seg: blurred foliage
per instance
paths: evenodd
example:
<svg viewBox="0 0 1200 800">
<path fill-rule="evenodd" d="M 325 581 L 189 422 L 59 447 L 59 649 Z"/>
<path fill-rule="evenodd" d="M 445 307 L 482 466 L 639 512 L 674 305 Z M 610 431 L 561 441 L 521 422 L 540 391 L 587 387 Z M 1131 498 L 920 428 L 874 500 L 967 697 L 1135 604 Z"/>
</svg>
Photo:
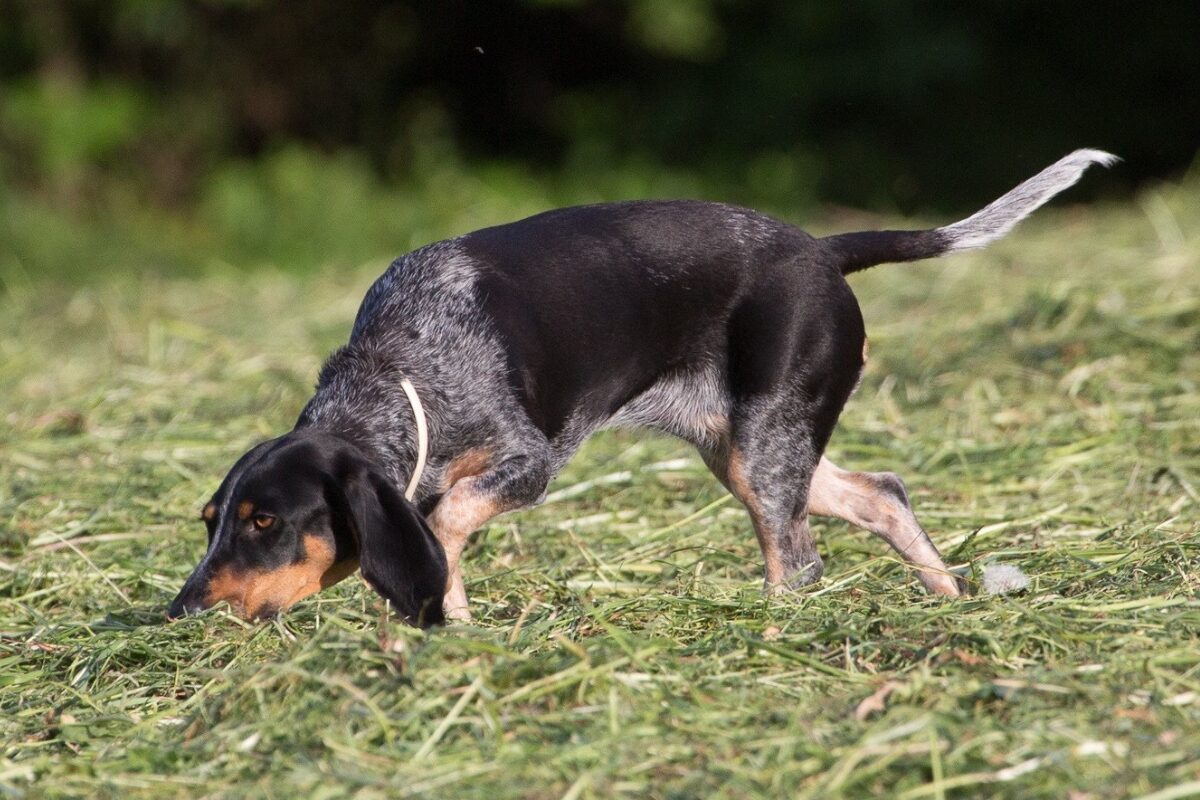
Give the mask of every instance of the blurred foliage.
<svg viewBox="0 0 1200 800">
<path fill-rule="evenodd" d="M 257 0 L 0 0 L 0 268 L 60 272 L 135 261 L 161 266 L 195 262 L 218 250 L 225 258 L 301 265 L 331 257 L 358 259 L 565 200 L 692 194 L 793 212 L 820 201 L 898 212 L 962 210 L 984 200 L 1076 146 L 1102 146 L 1126 157 L 1123 169 L 1088 182 L 1083 192 L 1115 191 L 1187 168 L 1200 140 L 1200 6 L 1191 0 L 1137 4 L 1104 0 L 1086 5 L 1021 1 L 962 4 L 939 0 L 857 0 L 853 3 L 737 2 L 730 0 L 572 0 L 268 2 Z"/>
</svg>

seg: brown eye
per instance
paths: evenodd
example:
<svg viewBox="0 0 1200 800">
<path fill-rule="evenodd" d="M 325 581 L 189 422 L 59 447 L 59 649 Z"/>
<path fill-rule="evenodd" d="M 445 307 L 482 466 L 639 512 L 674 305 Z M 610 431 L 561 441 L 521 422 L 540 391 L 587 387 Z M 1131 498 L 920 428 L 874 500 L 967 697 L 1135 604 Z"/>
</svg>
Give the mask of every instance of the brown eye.
<svg viewBox="0 0 1200 800">
<path fill-rule="evenodd" d="M 272 526 L 276 520 L 276 517 L 272 515 L 263 513 L 254 514 L 252 521 L 255 528 L 259 530 L 264 530 Z"/>
</svg>

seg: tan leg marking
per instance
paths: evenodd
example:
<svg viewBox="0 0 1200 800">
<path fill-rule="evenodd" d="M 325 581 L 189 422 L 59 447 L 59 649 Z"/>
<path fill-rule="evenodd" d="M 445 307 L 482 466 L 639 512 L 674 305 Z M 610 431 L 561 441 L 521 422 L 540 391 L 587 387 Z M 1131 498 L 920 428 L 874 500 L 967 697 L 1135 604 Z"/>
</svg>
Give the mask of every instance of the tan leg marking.
<svg viewBox="0 0 1200 800">
<path fill-rule="evenodd" d="M 918 577 L 930 592 L 957 597 L 960 592 L 955 578 L 949 573 L 936 548 L 917 520 L 909 504 L 901 497 L 880 487 L 879 480 L 894 480 L 899 487 L 899 479 L 894 476 L 885 477 L 842 470 L 823 456 L 814 475 L 809 498 L 809 511 L 814 514 L 837 517 L 871 531 L 882 538 L 905 559 L 918 568 Z"/>
<path fill-rule="evenodd" d="M 441 483 L 441 492 L 447 492 L 461 480 L 483 473 L 489 467 L 493 454 L 490 448 L 475 448 L 465 452 L 449 462 L 445 470 Z"/>
<path fill-rule="evenodd" d="M 727 476 L 728 484 L 732 492 L 748 510 L 764 560 L 765 580 L 768 587 L 780 584 L 787 578 L 786 571 L 775 538 L 767 527 L 761 506 L 746 473 L 744 459 L 737 448 L 731 448 L 728 459 Z"/>
<path fill-rule="evenodd" d="M 336 583 L 355 571 L 359 565 L 356 558 L 337 563 L 333 546 L 325 538 L 309 534 L 304 537 L 305 557 L 299 562 L 271 570 L 236 571 L 227 567 L 220 570 L 210 579 L 205 604 L 210 606 L 223 601 L 228 602 L 238 615 L 247 618 L 255 618 L 270 609 L 284 610 L 307 596 Z"/>
<path fill-rule="evenodd" d="M 427 518 L 430 528 L 445 550 L 448 567 L 448 580 L 444 602 L 444 611 L 449 619 L 470 620 L 470 614 L 460 567 L 460 558 L 471 534 L 490 519 L 506 510 L 493 498 L 477 490 L 475 477 L 469 477 L 460 480 L 445 494 Z"/>
</svg>

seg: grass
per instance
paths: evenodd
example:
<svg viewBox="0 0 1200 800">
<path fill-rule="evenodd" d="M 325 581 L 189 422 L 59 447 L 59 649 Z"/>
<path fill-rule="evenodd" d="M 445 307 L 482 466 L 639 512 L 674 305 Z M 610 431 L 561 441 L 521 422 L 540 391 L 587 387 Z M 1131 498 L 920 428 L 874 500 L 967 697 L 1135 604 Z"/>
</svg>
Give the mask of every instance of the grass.
<svg viewBox="0 0 1200 800">
<path fill-rule="evenodd" d="M 0 316 L 0 794 L 21 797 L 388 797 L 523 798 L 852 797 L 1176 798 L 1200 794 L 1200 275 L 1198 183 L 1146 192 L 1135 204 L 1045 211 L 991 251 L 927 264 L 884 267 L 854 279 L 872 335 L 872 364 L 830 447 L 839 464 L 902 473 L 921 517 L 946 555 L 974 578 L 992 561 L 1021 566 L 1033 579 L 1027 593 L 946 601 L 924 596 L 912 574 L 867 534 L 830 521 L 815 526 L 828 571 L 821 583 L 786 598 L 761 595 L 759 558 L 746 518 L 684 444 L 628 432 L 596 437 L 556 482 L 544 507 L 503 518 L 479 534 L 466 563 L 476 622 L 423 634 L 385 619 L 378 599 L 354 578 L 267 624 L 246 624 L 219 612 L 164 625 L 162 611 L 204 548 L 198 509 L 231 462 L 251 443 L 286 429 L 305 399 L 323 355 L 344 339 L 360 296 L 384 262 L 303 276 L 215 269 L 188 279 L 130 275 L 80 284 L 12 277 Z"/>
</svg>

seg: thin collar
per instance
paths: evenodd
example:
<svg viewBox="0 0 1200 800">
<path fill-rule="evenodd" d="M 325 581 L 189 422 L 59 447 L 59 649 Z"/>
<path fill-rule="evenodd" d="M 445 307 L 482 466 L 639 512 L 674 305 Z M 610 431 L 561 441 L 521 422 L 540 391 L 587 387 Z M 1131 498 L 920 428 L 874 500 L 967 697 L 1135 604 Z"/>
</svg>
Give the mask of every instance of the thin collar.
<svg viewBox="0 0 1200 800">
<path fill-rule="evenodd" d="M 428 449 L 428 433 L 426 417 L 418 393 L 409 379 L 403 378 L 400 384 L 406 395 L 412 409 L 416 423 L 417 449 L 417 460 L 404 495 L 407 500 L 412 501 L 426 465 Z"/>
</svg>

